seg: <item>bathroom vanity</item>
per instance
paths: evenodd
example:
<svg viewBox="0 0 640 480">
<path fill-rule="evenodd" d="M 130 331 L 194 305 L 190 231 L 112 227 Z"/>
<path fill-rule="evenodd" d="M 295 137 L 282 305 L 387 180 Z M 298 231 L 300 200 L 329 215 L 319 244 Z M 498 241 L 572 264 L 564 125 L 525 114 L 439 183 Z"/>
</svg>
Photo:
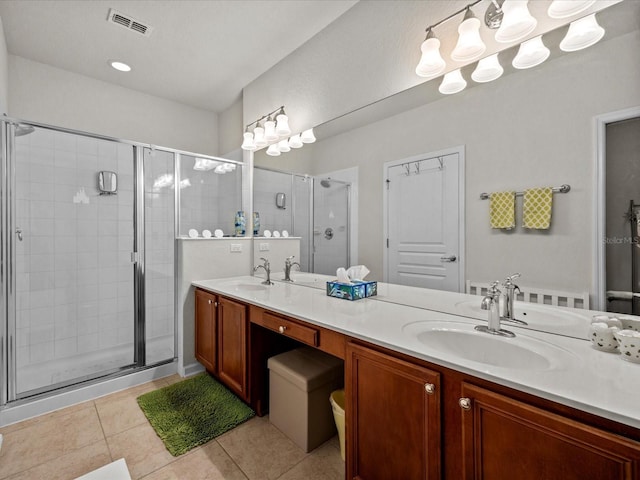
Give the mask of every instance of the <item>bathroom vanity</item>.
<svg viewBox="0 0 640 480">
<path fill-rule="evenodd" d="M 424 300 L 411 301 L 415 293 L 408 287 L 380 288 L 378 297 L 351 302 L 326 296 L 324 289 L 281 282 L 265 287 L 256 276 L 196 282 L 196 355 L 206 368 L 263 415 L 268 412 L 268 357 L 304 343 L 345 360 L 347 479 L 506 479 L 640 479 L 640 410 L 638 406 L 640 365 L 622 361 L 619 356 L 596 351 L 584 340 L 511 326 L 516 338 L 497 338 L 473 330 L 482 320 L 449 312 L 474 299 L 479 305 L 481 298 L 447 292 L 423 291 L 426 298 L 433 296 L 433 311 Z M 398 303 L 404 294 L 412 306 Z M 308 280 L 319 287 L 322 281 Z"/>
</svg>

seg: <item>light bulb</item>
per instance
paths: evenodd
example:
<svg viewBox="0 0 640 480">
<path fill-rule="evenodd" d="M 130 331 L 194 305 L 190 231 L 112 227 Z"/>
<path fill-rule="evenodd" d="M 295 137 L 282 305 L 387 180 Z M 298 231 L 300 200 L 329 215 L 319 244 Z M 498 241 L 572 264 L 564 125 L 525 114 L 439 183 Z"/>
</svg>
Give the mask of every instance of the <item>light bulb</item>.
<svg viewBox="0 0 640 480">
<path fill-rule="evenodd" d="M 243 150 L 252 151 L 256 149 L 256 146 L 253 139 L 253 133 L 246 131 L 243 135 L 244 139 L 242 144 L 241 147 Z"/>
<path fill-rule="evenodd" d="M 444 77 L 442 82 L 439 88 L 440 93 L 445 94 L 453 94 L 457 93 L 461 91 L 466 87 L 467 83 L 462 76 L 460 69 L 458 69 L 451 72 L 447 73 Z"/>
<path fill-rule="evenodd" d="M 198 158 L 196 158 L 195 161 L 193 169 L 197 171 L 203 171 L 207 170 L 206 165 L 206 159 Z"/>
<path fill-rule="evenodd" d="M 422 55 L 415 71 L 418 76 L 429 78 L 433 78 L 439 75 L 444 71 L 446 64 L 440 53 L 440 41 L 436 38 L 431 29 L 429 29 L 425 40 L 421 45 L 421 49 Z"/>
<path fill-rule="evenodd" d="M 474 81 L 478 83 L 484 83 L 492 81 L 498 78 L 503 74 L 504 70 L 500 64 L 498 58 L 498 53 L 496 53 L 480 60 L 471 76 Z"/>
<path fill-rule="evenodd" d="M 517 69 L 525 69 L 534 67 L 544 62 L 550 56 L 550 51 L 543 43 L 542 36 L 538 36 L 526 41 L 521 44 L 517 54 L 512 63 L 513 67 Z"/>
<path fill-rule="evenodd" d="M 279 113 L 276 117 L 276 134 L 281 137 L 285 137 L 291 135 L 291 130 L 289 126 L 288 120 L 288 116 L 284 113 L 284 109 L 282 108 Z"/>
<path fill-rule="evenodd" d="M 300 138 L 300 134 L 296 134 L 292 136 L 289 139 L 288 143 L 291 148 L 299 148 L 303 147 L 303 144 Z"/>
<path fill-rule="evenodd" d="M 459 39 L 450 57 L 455 61 L 460 62 L 466 62 L 475 60 L 481 56 L 486 50 L 486 46 L 482 40 L 479 31 L 481 24 L 479 20 L 474 16 L 470 8 L 467 8 L 463 22 L 458 26 Z"/>
<path fill-rule="evenodd" d="M 495 41 L 502 43 L 511 43 L 523 39 L 535 29 L 537 25 L 537 21 L 530 13 L 527 5 L 529 0 L 505 0 L 502 6 L 503 16 L 501 25 L 495 35 Z"/>
<path fill-rule="evenodd" d="M 306 130 L 301 134 L 300 138 L 302 143 L 313 143 L 317 140 L 316 139 L 314 135 L 312 127 L 311 129 Z"/>
<path fill-rule="evenodd" d="M 222 164 L 223 169 L 224 167 L 225 172 L 230 172 L 234 170 L 235 170 L 235 165 L 230 163 L 226 163 Z"/>
<path fill-rule="evenodd" d="M 290 151 L 291 149 L 291 147 L 290 147 L 287 139 L 284 139 L 277 143 L 277 146 L 280 152 L 282 153 L 286 153 Z"/>
<path fill-rule="evenodd" d="M 216 166 L 214 170 L 214 173 L 219 174 L 225 174 L 227 171 L 224 165 L 220 164 L 221 165 Z"/>
<path fill-rule="evenodd" d="M 278 135 L 275 130 L 275 123 L 269 115 L 264 125 L 264 137 L 267 142 L 269 142 L 279 139 Z"/>
<path fill-rule="evenodd" d="M 264 136 L 264 128 L 260 126 L 259 122 L 258 125 L 254 130 L 254 143 L 256 148 L 262 148 L 266 146 L 267 146 L 268 142 L 266 140 Z"/>
<path fill-rule="evenodd" d="M 271 144 L 268 148 L 266 153 L 271 156 L 279 156 L 281 153 L 277 146 L 277 144 Z"/>
<path fill-rule="evenodd" d="M 547 11 L 549 17 L 557 19 L 570 17 L 584 11 L 590 7 L 595 3 L 595 0 L 553 0 Z"/>
<path fill-rule="evenodd" d="M 567 52 L 571 52 L 583 49 L 593 45 L 603 38 L 605 31 L 598 23 L 594 13 L 571 23 L 565 37 L 560 43 L 560 49 Z"/>
</svg>

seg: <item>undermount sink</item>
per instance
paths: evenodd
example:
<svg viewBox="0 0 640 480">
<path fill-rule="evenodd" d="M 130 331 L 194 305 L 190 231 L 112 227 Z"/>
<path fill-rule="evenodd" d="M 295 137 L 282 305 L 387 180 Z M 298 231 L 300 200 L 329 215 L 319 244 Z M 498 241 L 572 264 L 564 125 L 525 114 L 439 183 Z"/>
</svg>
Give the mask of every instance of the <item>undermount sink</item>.
<svg viewBox="0 0 640 480">
<path fill-rule="evenodd" d="M 402 330 L 428 349 L 457 356 L 466 360 L 490 366 L 518 370 L 534 370 L 541 371 L 557 369 L 563 367 L 576 358 L 572 353 L 550 343 L 521 334 L 512 339 L 493 335 L 475 330 L 474 324 L 458 322 L 437 322 L 426 321 L 413 323 L 405 326 Z"/>
<path fill-rule="evenodd" d="M 296 271 L 291 273 L 291 277 L 292 281 L 291 283 L 299 285 L 323 289 L 326 288 L 326 284 L 327 280 L 331 280 L 333 277 L 321 274 L 317 274 L 305 272 L 300 272 Z M 283 273 L 278 275 L 274 276 L 274 280 L 283 281 Z"/>
<path fill-rule="evenodd" d="M 590 322 L 590 318 L 568 310 L 563 307 L 555 307 L 522 302 L 516 302 L 514 306 L 515 316 L 516 319 L 525 321 L 531 327 L 537 329 L 547 329 L 555 327 L 572 327 L 587 326 Z M 478 301 L 468 301 L 460 302 L 455 305 L 456 309 L 460 314 L 476 318 L 487 319 L 487 311 L 481 309 L 481 303 L 482 297 L 478 297 Z M 508 321 L 504 325 L 510 325 Z"/>
<path fill-rule="evenodd" d="M 238 281 L 234 280 L 224 284 L 224 285 L 232 288 L 237 291 L 248 291 L 246 292 L 255 291 L 263 291 L 267 289 L 267 286 L 259 283 L 251 283 L 244 281 Z"/>
</svg>

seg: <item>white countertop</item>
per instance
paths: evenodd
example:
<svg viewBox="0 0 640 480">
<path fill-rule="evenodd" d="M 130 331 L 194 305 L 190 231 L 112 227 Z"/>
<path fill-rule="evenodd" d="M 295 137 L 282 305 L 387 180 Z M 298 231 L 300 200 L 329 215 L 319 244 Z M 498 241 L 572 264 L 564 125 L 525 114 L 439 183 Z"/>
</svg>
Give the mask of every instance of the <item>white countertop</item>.
<svg viewBox="0 0 640 480">
<path fill-rule="evenodd" d="M 307 284 L 278 282 L 262 289 L 260 277 L 244 276 L 222 279 L 195 281 L 192 285 L 274 311 L 437 364 L 632 426 L 640 429 L 640 409 L 637 402 L 640 395 L 640 365 L 625 361 L 618 355 L 595 350 L 589 341 L 502 324 L 517 334 L 516 342 L 533 342 L 551 344 L 567 354 L 567 360 L 550 370 L 521 369 L 489 365 L 469 360 L 450 352 L 433 350 L 421 343 L 411 330 L 422 322 L 451 322 L 451 325 L 472 329 L 473 325 L 487 323 L 470 317 L 443 313 L 453 305 L 475 299 L 479 304 L 479 297 L 449 292 L 426 291 L 410 287 L 379 285 L 379 297 L 352 301 L 328 297 L 324 288 L 307 288 L 314 285 L 323 285 L 322 276 L 307 277 Z M 398 303 L 404 298 L 413 306 Z M 506 345 L 512 340 L 499 338 Z M 275 273 L 273 279 L 281 278 L 281 274 Z"/>
</svg>

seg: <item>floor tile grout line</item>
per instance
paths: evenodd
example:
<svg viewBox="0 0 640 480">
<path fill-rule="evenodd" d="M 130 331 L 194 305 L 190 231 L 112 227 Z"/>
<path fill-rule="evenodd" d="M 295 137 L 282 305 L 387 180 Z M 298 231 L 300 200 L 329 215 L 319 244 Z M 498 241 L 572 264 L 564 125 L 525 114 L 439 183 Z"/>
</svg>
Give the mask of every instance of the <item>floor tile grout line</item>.
<svg viewBox="0 0 640 480">
<path fill-rule="evenodd" d="M 242 468 L 237 462 L 235 458 L 231 455 L 218 440 L 218 438 L 222 437 L 233 430 L 233 429 L 213 439 L 219 446 L 222 450 L 229 458 L 232 462 L 244 476 L 247 480 L 251 480 L 247 472 L 245 472 Z"/>
</svg>

